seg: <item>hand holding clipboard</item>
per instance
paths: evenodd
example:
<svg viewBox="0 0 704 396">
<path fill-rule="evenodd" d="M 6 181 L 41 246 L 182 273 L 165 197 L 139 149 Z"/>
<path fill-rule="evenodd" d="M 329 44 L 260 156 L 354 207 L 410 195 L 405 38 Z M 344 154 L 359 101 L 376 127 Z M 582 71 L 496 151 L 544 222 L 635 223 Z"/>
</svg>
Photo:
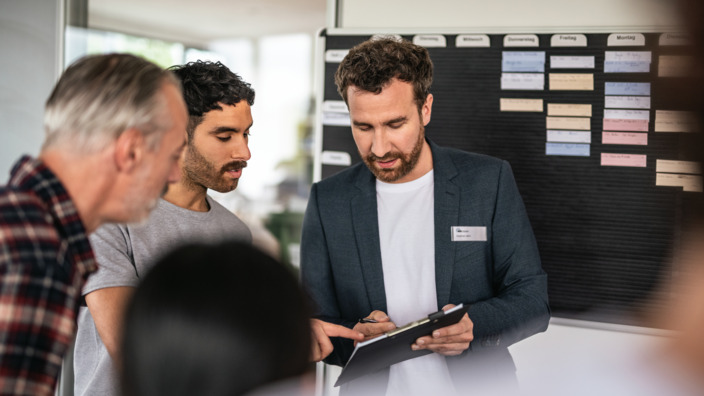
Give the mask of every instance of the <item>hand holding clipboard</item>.
<svg viewBox="0 0 704 396">
<path fill-rule="evenodd" d="M 439 311 L 421 319 L 387 332 L 382 335 L 357 344 L 353 353 L 343 370 L 335 385 L 336 386 L 403 361 L 432 353 L 430 349 L 413 350 L 411 346 L 420 338 L 431 335 L 434 331 L 460 322 L 465 315 L 468 308 L 461 304 L 444 311 Z M 446 339 L 451 341 L 455 340 L 455 334 Z M 450 348 L 455 352 L 455 348 Z"/>
</svg>

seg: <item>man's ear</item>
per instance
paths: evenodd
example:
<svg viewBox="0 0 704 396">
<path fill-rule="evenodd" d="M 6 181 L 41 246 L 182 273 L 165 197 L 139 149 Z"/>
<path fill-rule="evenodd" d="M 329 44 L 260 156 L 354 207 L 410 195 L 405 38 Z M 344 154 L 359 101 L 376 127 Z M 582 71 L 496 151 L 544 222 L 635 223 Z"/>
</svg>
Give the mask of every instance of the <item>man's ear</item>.
<svg viewBox="0 0 704 396">
<path fill-rule="evenodd" d="M 423 125 L 426 126 L 430 122 L 433 100 L 433 96 L 432 94 L 428 94 L 424 103 L 421 109 L 421 113 Z"/>
<path fill-rule="evenodd" d="M 124 131 L 116 140 L 115 145 L 114 157 L 117 170 L 129 173 L 135 169 L 137 165 L 141 162 L 144 154 L 145 146 L 145 139 L 141 132 L 135 128 L 131 128 Z"/>
</svg>

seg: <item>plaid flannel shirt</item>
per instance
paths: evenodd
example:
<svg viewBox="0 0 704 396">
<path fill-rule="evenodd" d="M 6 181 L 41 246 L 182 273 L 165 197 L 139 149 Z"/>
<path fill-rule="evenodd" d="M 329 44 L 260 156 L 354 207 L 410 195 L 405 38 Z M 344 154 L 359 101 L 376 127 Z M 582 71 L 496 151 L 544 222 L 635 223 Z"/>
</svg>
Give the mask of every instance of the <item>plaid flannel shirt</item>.
<svg viewBox="0 0 704 396">
<path fill-rule="evenodd" d="M 63 356 L 75 334 L 77 312 L 80 301 L 82 287 L 88 275 L 98 268 L 83 224 L 73 202 L 59 179 L 40 161 L 25 156 L 14 165 L 8 185 L 0 188 L 0 395 L 53 395 Z"/>
</svg>

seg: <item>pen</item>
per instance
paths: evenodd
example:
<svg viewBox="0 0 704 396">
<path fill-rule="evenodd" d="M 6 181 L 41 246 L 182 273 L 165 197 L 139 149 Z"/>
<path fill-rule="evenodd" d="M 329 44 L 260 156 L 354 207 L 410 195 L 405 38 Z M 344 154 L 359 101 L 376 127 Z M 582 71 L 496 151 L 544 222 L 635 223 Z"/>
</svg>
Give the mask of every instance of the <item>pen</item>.
<svg viewBox="0 0 704 396">
<path fill-rule="evenodd" d="M 373 319 L 365 318 L 361 318 L 357 321 L 360 323 L 378 323 L 378 321 Z"/>
</svg>

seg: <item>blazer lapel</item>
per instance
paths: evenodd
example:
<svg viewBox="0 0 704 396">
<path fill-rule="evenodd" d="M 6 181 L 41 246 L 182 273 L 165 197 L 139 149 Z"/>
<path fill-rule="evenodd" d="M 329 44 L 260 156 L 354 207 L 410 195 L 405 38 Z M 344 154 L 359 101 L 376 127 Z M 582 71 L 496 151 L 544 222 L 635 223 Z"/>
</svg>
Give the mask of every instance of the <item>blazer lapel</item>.
<svg viewBox="0 0 704 396">
<path fill-rule="evenodd" d="M 363 287 L 365 287 L 371 308 L 387 312 L 383 272 L 381 260 L 376 193 L 374 176 L 365 167 L 359 174 L 356 184 L 360 191 L 351 201 L 352 215 L 352 222 L 355 234 L 358 252 L 360 258 L 362 270 Z"/>
<path fill-rule="evenodd" d="M 458 186 L 450 182 L 458 173 L 454 164 L 447 155 L 444 155 L 442 148 L 429 141 L 433 155 L 434 169 L 434 177 L 435 255 L 436 294 L 438 302 L 438 309 L 448 304 L 451 290 L 455 252 L 455 245 L 451 240 L 451 227 L 458 225 L 459 215 L 460 192 Z"/>
</svg>

